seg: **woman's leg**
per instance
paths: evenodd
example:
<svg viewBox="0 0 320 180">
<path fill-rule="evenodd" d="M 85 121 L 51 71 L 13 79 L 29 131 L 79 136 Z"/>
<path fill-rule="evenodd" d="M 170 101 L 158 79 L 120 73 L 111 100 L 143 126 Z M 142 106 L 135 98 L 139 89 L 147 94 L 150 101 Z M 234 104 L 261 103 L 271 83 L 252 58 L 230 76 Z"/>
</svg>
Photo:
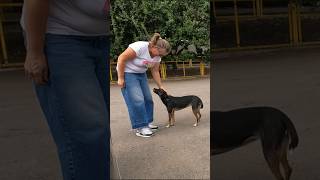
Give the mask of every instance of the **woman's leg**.
<svg viewBox="0 0 320 180">
<path fill-rule="evenodd" d="M 108 179 L 110 175 L 109 170 L 109 140 L 110 136 L 109 123 L 108 100 L 106 89 L 101 83 L 109 83 L 99 79 L 101 75 L 108 77 L 108 74 L 101 73 L 98 75 L 96 71 L 97 67 L 97 60 L 102 58 L 101 52 L 98 56 L 97 54 L 100 50 L 94 45 L 97 41 L 97 39 L 74 36 L 47 35 L 46 40 L 46 52 L 49 68 L 49 83 L 44 86 L 36 86 L 36 92 L 42 108 L 47 120 L 57 147 L 64 179 L 67 180 Z M 106 46 L 102 49 L 110 48 Z"/>
<path fill-rule="evenodd" d="M 146 109 L 145 104 L 144 95 L 142 91 L 140 82 L 141 74 L 137 73 L 125 73 L 125 87 L 121 89 L 124 98 L 127 105 L 132 127 L 134 129 L 140 128 L 148 125 L 148 123 L 145 119 Z"/>
<path fill-rule="evenodd" d="M 147 76 L 145 73 L 143 77 L 142 75 L 140 82 L 142 91 L 144 98 L 146 112 L 144 118 L 148 123 L 148 124 L 152 122 L 153 122 L 153 118 L 154 104 L 152 98 L 152 97 L 149 86 Z"/>
</svg>

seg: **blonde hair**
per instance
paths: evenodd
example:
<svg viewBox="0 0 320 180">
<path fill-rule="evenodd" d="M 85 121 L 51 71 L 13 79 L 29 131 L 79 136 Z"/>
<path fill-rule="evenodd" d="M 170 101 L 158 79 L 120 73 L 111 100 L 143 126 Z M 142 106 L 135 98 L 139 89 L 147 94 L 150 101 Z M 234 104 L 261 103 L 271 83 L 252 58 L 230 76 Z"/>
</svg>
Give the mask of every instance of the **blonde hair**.
<svg viewBox="0 0 320 180">
<path fill-rule="evenodd" d="M 160 34 L 158 33 L 153 33 L 155 34 L 151 37 L 150 42 L 151 44 L 160 48 L 166 49 L 166 51 L 168 54 L 171 50 L 171 46 L 167 40 L 161 38 Z"/>
</svg>

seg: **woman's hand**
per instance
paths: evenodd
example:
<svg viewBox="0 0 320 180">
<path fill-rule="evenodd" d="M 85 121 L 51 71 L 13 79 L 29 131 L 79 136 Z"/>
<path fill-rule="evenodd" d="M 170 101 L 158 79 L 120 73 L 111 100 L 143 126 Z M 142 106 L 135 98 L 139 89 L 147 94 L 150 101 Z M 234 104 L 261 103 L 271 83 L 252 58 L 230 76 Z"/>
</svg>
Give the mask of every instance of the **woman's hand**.
<svg viewBox="0 0 320 180">
<path fill-rule="evenodd" d="M 166 90 L 163 86 L 159 86 L 159 89 L 162 89 L 166 91 Z"/>
<path fill-rule="evenodd" d="M 119 78 L 117 83 L 120 88 L 124 88 L 125 86 L 125 82 L 123 78 Z"/>
<path fill-rule="evenodd" d="M 32 80 L 38 85 L 45 85 L 48 81 L 48 67 L 47 60 L 44 54 L 45 53 L 35 53 L 27 52 L 26 58 L 24 66 L 25 70 L 25 75 L 26 73 L 27 78 Z"/>
<path fill-rule="evenodd" d="M 159 87 L 159 88 L 164 90 L 167 94 L 168 95 L 170 95 L 166 89 L 162 86 Z"/>
<path fill-rule="evenodd" d="M 126 61 L 134 59 L 137 56 L 135 52 L 132 48 L 128 47 L 123 53 L 119 55 L 117 62 L 118 74 L 118 81 L 117 83 L 120 88 L 124 88 L 125 86 L 124 76 L 125 66 Z"/>
</svg>

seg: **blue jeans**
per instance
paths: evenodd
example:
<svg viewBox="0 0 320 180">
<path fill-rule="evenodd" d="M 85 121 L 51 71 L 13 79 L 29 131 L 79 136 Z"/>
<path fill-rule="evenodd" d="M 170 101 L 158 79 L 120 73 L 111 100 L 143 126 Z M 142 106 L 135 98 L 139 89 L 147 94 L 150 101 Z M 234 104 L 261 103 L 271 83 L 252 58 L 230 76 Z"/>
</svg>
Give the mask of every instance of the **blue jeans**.
<svg viewBox="0 0 320 180">
<path fill-rule="evenodd" d="M 124 99 L 128 108 L 129 115 L 131 123 L 132 128 L 135 129 L 140 128 L 146 126 L 153 121 L 153 102 L 149 87 L 146 73 L 125 73 L 124 77 L 125 79 L 125 87 L 121 89 Z"/>
<path fill-rule="evenodd" d="M 110 146 L 109 141 L 110 137 L 109 114 L 109 64 L 108 60 L 110 44 L 108 36 L 89 37 L 58 35 L 47 34 L 45 41 L 45 53 L 48 61 L 49 73 L 49 81 L 47 85 L 42 86 L 36 85 L 35 87 L 37 96 L 47 121 L 57 148 L 63 176 L 65 180 L 105 180 L 110 179 Z"/>
</svg>

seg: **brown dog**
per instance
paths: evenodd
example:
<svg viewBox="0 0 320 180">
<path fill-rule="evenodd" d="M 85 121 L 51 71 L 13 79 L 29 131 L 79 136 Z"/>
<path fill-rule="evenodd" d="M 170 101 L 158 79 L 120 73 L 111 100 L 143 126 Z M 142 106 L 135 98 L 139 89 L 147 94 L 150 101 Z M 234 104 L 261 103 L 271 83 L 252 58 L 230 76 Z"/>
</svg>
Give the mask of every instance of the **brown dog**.
<svg viewBox="0 0 320 180">
<path fill-rule="evenodd" d="M 201 116 L 200 109 L 204 108 L 203 107 L 203 104 L 200 98 L 196 96 L 192 95 L 188 96 L 176 97 L 168 95 L 163 89 L 158 89 L 154 88 L 153 91 L 155 93 L 160 97 L 163 103 L 166 107 L 168 112 L 169 118 L 169 125 L 168 123 L 167 127 L 173 126 L 175 121 L 174 114 L 175 111 L 183 109 L 189 106 L 191 106 L 196 119 L 194 126 L 197 126 L 199 121 L 200 121 Z"/>
</svg>

